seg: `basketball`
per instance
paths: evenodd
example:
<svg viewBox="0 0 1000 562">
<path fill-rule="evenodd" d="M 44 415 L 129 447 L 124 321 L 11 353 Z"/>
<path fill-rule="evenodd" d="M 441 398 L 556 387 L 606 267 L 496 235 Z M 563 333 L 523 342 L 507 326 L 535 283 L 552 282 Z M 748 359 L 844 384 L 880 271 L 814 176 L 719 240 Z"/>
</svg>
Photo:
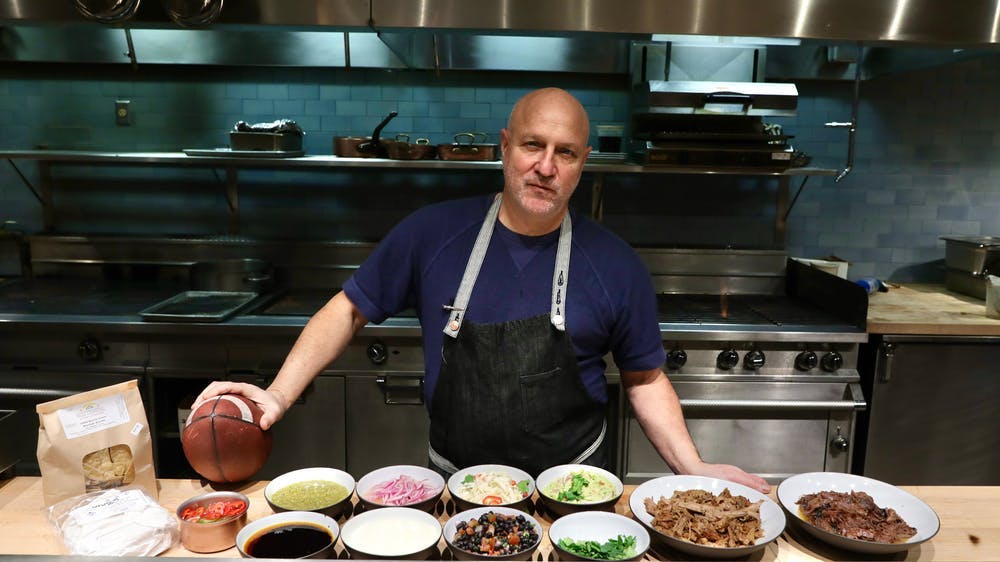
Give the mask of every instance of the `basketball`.
<svg viewBox="0 0 1000 562">
<path fill-rule="evenodd" d="M 213 482 L 238 482 L 246 480 L 263 467 L 271 452 L 272 440 L 270 432 L 262 430 L 259 424 L 262 411 L 254 402 L 240 395 L 227 394 L 212 398 L 198 405 L 187 418 L 181 439 L 183 451 L 191 467 L 204 478 Z"/>
</svg>

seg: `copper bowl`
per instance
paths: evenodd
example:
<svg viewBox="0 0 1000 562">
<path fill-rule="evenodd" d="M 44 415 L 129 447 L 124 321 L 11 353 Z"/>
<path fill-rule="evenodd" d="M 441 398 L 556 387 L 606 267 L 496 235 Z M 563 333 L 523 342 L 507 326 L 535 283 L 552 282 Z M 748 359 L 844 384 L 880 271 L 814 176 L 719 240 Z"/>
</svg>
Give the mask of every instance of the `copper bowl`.
<svg viewBox="0 0 1000 562">
<path fill-rule="evenodd" d="M 236 542 L 236 536 L 246 523 L 249 500 L 244 494 L 238 492 L 224 491 L 218 491 L 196 496 L 185 501 L 178 506 L 176 514 L 180 522 L 180 538 L 182 546 L 189 551 L 199 553 L 208 553 L 221 551 L 233 547 Z M 245 505 L 244 509 L 236 515 L 215 521 L 207 522 L 197 522 L 184 520 L 181 515 L 188 507 L 207 506 L 215 502 L 228 500 L 242 500 Z"/>
</svg>

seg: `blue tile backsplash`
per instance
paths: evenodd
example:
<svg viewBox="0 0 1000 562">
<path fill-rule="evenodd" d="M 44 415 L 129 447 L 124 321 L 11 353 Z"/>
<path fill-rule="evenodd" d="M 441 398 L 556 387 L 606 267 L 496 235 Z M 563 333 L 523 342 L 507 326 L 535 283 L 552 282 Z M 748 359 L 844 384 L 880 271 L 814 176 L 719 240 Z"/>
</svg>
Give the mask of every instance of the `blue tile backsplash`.
<svg viewBox="0 0 1000 562">
<path fill-rule="evenodd" d="M 785 240 L 773 239 L 775 179 L 663 174 L 606 177 L 605 223 L 634 245 L 781 247 L 792 255 L 816 258 L 832 255 L 851 261 L 850 278 L 873 276 L 896 281 L 942 281 L 945 235 L 1000 235 L 1000 58 L 993 56 L 869 79 L 862 83 L 854 169 L 838 184 L 830 177 L 810 177 L 789 216 Z M 43 148 L 114 151 L 165 151 L 228 146 L 227 133 L 236 121 L 262 122 L 284 117 L 296 119 L 307 132 L 303 146 L 309 154 L 331 154 L 334 135 L 366 136 L 392 110 L 400 113 L 382 132 L 388 137 L 403 133 L 447 144 L 458 131 L 483 131 L 496 143 L 513 102 L 531 88 L 549 85 L 565 86 L 585 104 L 592 119 L 592 144 L 596 146 L 596 125 L 628 119 L 629 99 L 627 77 L 529 73 L 476 73 L 322 69 L 244 69 L 189 67 L 79 67 L 64 65 L 6 65 L 0 72 L 0 148 L 11 150 Z M 375 239 L 411 208 L 436 200 L 499 189 L 499 174 L 426 172 L 421 174 L 332 169 L 311 173 L 261 170 L 241 174 L 241 208 L 248 235 L 362 239 Z M 220 232 L 226 229 L 225 204 L 219 173 L 204 169 L 102 170 L 77 168 L 54 168 L 57 231 L 151 234 Z M 852 83 L 827 81 L 801 81 L 798 117 L 777 120 L 819 167 L 842 168 L 846 162 L 848 133 L 823 124 L 850 120 Z M 41 207 L 17 172 L 38 189 L 38 173 L 34 162 L 19 160 L 0 168 L 0 221 L 14 221 L 28 233 L 42 230 Z M 114 100 L 130 99 L 132 126 L 115 126 Z M 579 197 L 589 196 L 590 177 L 584 176 Z M 792 196 L 798 189 L 802 178 L 791 179 Z"/>
</svg>

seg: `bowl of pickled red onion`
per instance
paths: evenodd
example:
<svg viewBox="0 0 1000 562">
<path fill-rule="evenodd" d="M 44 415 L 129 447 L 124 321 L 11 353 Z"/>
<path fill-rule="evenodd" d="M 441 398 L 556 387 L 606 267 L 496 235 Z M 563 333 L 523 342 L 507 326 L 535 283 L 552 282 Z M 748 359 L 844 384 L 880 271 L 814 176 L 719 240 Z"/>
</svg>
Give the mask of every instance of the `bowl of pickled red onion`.
<svg viewBox="0 0 1000 562">
<path fill-rule="evenodd" d="M 442 476 L 429 468 L 413 465 L 394 465 L 374 470 L 363 476 L 357 483 L 357 493 L 361 504 L 364 509 L 387 507 L 408 507 L 430 512 L 434 510 L 445 488 L 445 482 Z"/>
</svg>

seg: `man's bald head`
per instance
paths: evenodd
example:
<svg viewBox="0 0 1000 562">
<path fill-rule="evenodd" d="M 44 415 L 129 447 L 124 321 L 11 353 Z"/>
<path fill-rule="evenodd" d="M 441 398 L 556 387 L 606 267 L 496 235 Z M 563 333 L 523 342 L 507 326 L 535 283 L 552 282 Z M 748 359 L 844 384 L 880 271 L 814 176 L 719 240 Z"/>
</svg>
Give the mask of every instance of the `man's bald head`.
<svg viewBox="0 0 1000 562">
<path fill-rule="evenodd" d="M 585 145 L 589 137 L 589 119 L 585 109 L 575 97 L 565 90 L 553 87 L 549 87 L 532 91 L 522 97 L 514 106 L 509 117 L 507 125 L 508 130 L 514 130 L 524 123 L 532 121 L 545 114 L 551 112 L 564 115 L 572 121 L 582 136 L 580 142 Z"/>
</svg>

